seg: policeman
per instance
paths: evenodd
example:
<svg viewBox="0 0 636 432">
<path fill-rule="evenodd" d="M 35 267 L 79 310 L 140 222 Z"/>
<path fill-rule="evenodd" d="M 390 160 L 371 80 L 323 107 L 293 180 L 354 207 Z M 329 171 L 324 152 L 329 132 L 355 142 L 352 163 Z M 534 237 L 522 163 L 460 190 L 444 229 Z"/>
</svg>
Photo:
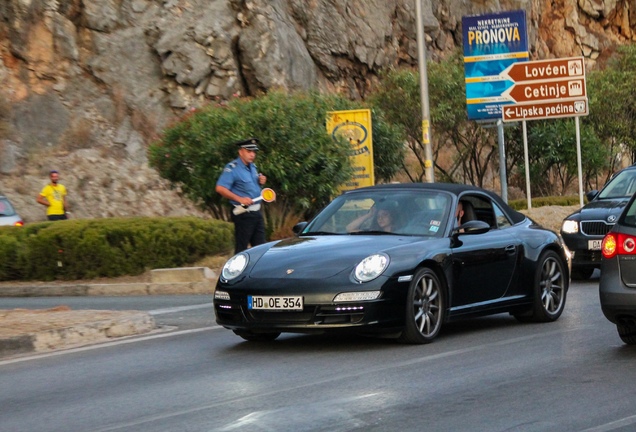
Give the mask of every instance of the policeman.
<svg viewBox="0 0 636 432">
<path fill-rule="evenodd" d="M 258 172 L 254 163 L 259 142 L 256 138 L 251 138 L 236 143 L 239 157 L 226 165 L 216 184 L 216 192 L 229 200 L 231 204 L 247 206 L 247 211 L 238 215 L 232 214 L 232 218 L 235 228 L 235 254 L 248 249 L 248 245 L 255 246 L 265 243 L 265 227 L 260 202 L 253 203 L 253 199 L 261 196 L 261 187 L 266 181 L 266 176 Z"/>
</svg>

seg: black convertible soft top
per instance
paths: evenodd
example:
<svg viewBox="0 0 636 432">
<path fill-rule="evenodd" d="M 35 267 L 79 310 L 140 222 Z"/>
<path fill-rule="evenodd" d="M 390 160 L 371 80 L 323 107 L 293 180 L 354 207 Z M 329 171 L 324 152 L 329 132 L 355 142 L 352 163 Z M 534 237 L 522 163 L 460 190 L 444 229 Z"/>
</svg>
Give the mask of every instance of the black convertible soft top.
<svg viewBox="0 0 636 432">
<path fill-rule="evenodd" d="M 418 189 L 422 189 L 448 192 L 458 197 L 464 193 L 469 192 L 476 192 L 486 194 L 502 208 L 515 224 L 527 219 L 525 215 L 513 209 L 497 194 L 493 192 L 476 186 L 453 183 L 440 183 L 395 183 L 383 184 L 361 188 L 355 190 L 378 189 L 391 189 L 395 190 Z"/>
</svg>

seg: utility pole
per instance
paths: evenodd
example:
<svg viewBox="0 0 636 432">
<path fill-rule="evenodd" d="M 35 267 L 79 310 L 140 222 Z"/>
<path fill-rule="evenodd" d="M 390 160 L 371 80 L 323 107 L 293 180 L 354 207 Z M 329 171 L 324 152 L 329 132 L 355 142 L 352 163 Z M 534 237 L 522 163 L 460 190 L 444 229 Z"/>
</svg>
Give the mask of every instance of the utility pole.
<svg viewBox="0 0 636 432">
<path fill-rule="evenodd" d="M 425 176 L 428 183 L 434 183 L 434 166 L 432 156 L 429 107 L 428 90 L 428 84 L 426 58 L 426 44 L 422 18 L 422 0 L 416 0 L 416 20 L 417 32 L 418 58 L 420 81 L 422 116 L 422 142 L 424 146 L 425 156 Z"/>
</svg>

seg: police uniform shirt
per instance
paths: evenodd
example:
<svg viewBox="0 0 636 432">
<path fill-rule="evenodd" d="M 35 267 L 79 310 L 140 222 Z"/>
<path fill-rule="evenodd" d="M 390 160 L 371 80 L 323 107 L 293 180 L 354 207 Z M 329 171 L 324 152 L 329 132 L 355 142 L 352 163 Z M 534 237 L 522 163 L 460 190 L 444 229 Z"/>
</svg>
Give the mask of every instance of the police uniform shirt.
<svg viewBox="0 0 636 432">
<path fill-rule="evenodd" d="M 258 181 L 258 173 L 256 165 L 252 163 L 246 166 L 239 157 L 237 159 L 227 164 L 217 182 L 217 185 L 226 188 L 235 194 L 242 197 L 248 197 L 253 199 L 261 195 L 261 190 Z M 230 200 L 233 205 L 238 205 L 238 202 Z"/>
</svg>

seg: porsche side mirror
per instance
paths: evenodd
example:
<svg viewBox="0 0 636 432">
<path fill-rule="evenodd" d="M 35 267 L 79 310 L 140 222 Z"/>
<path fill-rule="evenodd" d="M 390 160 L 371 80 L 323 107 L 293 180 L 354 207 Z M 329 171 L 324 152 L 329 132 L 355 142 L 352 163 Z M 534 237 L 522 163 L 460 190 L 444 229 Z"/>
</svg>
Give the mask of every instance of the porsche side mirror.
<svg viewBox="0 0 636 432">
<path fill-rule="evenodd" d="M 466 234 L 481 234 L 490 231 L 490 225 L 484 221 L 476 220 L 471 220 L 461 225 L 453 230 L 453 235 Z"/>
<path fill-rule="evenodd" d="M 295 235 L 299 235 L 299 233 L 303 231 L 306 226 L 307 226 L 308 222 L 303 221 L 296 224 L 292 229 L 292 230 Z"/>
</svg>

